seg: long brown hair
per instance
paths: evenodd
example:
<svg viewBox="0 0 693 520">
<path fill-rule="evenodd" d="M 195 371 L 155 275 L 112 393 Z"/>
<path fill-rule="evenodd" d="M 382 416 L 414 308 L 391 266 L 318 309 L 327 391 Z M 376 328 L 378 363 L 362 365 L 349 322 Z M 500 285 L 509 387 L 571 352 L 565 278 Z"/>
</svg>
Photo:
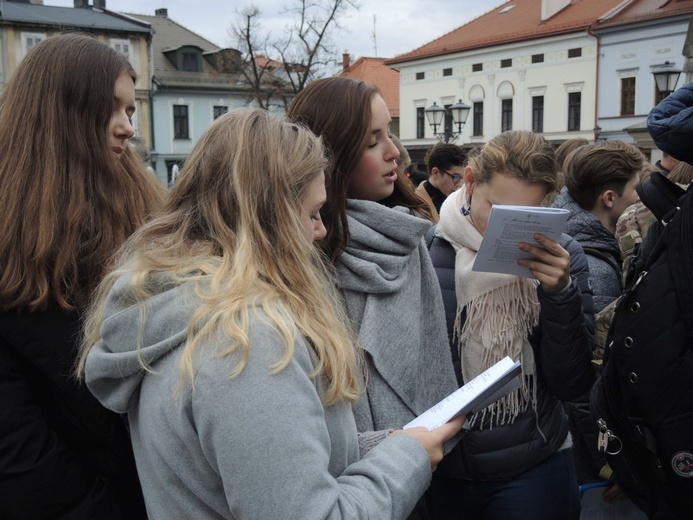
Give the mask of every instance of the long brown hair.
<svg viewBox="0 0 693 520">
<path fill-rule="evenodd" d="M 0 309 L 43 309 L 52 304 L 70 310 L 83 303 L 104 274 L 116 250 L 160 201 L 163 189 L 153 175 L 146 170 L 140 158 L 128 147 L 116 164 L 108 151 L 107 127 L 114 110 L 114 89 L 117 78 L 126 71 L 136 81 L 136 74 L 126 58 L 106 45 L 88 36 L 72 34 L 49 37 L 31 50 L 20 64 L 0 99 L 0 178 Z"/>
<path fill-rule="evenodd" d="M 322 138 L 332 155 L 332 163 L 327 182 L 327 203 L 321 212 L 327 231 L 326 237 L 320 241 L 320 245 L 333 264 L 347 245 L 349 234 L 346 215 L 346 200 L 351 176 L 367 145 L 371 116 L 371 103 L 373 96 L 379 93 L 376 87 L 359 80 L 341 77 L 319 79 L 311 83 L 294 98 L 287 112 L 289 118 L 305 125 Z M 427 204 L 416 196 L 410 181 L 399 171 L 393 194 L 381 203 L 389 207 L 402 206 L 412 209 L 430 219 L 430 214 Z"/>
</svg>

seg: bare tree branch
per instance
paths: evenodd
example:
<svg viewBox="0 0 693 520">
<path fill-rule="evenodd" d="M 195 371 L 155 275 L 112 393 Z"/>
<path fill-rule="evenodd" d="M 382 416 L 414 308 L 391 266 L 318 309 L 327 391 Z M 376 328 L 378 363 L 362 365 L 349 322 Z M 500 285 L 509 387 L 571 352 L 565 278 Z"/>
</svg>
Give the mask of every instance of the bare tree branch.
<svg viewBox="0 0 693 520">
<path fill-rule="evenodd" d="M 252 98 L 260 107 L 268 108 L 272 102 L 281 101 L 285 106 L 292 97 L 299 92 L 328 66 L 337 63 L 337 52 L 331 47 L 331 35 L 342 29 L 338 19 L 350 10 L 358 10 L 359 6 L 355 0 L 294 0 L 292 5 L 280 13 L 292 21 L 281 38 L 270 40 L 259 24 L 260 11 L 255 7 L 250 6 L 237 13 L 238 18 L 231 31 L 245 57 L 244 75 L 250 84 L 253 91 Z M 277 70 L 276 63 L 284 70 Z"/>
</svg>

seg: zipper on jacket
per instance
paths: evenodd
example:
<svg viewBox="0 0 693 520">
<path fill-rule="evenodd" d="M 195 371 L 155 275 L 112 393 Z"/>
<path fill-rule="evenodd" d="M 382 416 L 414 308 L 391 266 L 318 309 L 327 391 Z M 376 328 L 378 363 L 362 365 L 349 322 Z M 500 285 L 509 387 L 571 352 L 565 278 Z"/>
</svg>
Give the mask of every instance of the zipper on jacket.
<svg viewBox="0 0 693 520">
<path fill-rule="evenodd" d="M 605 453 L 611 455 L 617 455 L 622 449 L 622 442 L 610 429 L 609 431 L 606 421 L 602 418 L 598 418 L 597 423 L 599 429 L 598 442 L 598 452 Z M 618 441 L 618 449 L 615 451 L 608 451 L 609 442 Z"/>
</svg>

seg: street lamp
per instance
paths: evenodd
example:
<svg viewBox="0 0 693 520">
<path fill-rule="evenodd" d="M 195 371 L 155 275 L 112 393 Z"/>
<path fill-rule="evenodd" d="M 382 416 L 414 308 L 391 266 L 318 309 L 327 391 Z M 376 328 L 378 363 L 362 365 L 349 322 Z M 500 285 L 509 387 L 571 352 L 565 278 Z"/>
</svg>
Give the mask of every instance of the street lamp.
<svg viewBox="0 0 693 520">
<path fill-rule="evenodd" d="M 662 95 L 667 96 L 672 93 L 675 89 L 682 70 L 674 68 L 674 63 L 667 61 L 665 63 L 659 66 L 652 71 L 656 84 L 658 90 Z"/>
<path fill-rule="evenodd" d="M 150 163 L 152 168 L 155 173 L 156 171 L 156 166 L 159 155 L 159 153 L 153 149 L 151 149 L 150 152 Z"/>
<path fill-rule="evenodd" d="M 594 137 L 594 141 L 597 142 L 602 131 L 602 128 L 599 126 L 595 126 L 593 129 Z"/>
<path fill-rule="evenodd" d="M 462 132 L 462 128 L 465 124 L 469 114 L 471 107 L 459 101 L 448 108 L 438 106 L 436 102 L 424 110 L 430 127 L 432 127 L 435 137 L 448 143 L 450 139 L 456 139 Z M 437 133 L 437 128 L 442 124 L 447 110 L 450 110 L 453 121 L 457 126 L 457 132 L 445 131 L 441 133 Z"/>
</svg>

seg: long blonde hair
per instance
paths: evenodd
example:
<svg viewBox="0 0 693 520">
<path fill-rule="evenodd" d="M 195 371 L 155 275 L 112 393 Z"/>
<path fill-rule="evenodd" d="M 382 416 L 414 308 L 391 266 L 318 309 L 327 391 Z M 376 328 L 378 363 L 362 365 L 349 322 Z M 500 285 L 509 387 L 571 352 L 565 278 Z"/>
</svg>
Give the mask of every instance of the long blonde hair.
<svg viewBox="0 0 693 520">
<path fill-rule="evenodd" d="M 87 352 L 98 341 L 105 299 L 118 278 L 125 275 L 131 280 L 131 296 L 140 303 L 171 285 L 194 281 L 202 302 L 191 321 L 180 367 L 182 382 L 193 384 L 195 358 L 205 346 L 205 339 L 222 332 L 231 340 L 223 355 L 240 354 L 239 361 L 230 372 L 230 377 L 239 374 L 246 364 L 250 347 L 247 334 L 252 307 L 261 306 L 285 342 L 285 356 L 272 368 L 276 373 L 286 367 L 292 358 L 295 338 L 300 334 L 310 343 L 319 360 L 314 375 L 323 375 L 327 383 L 324 400 L 329 404 L 341 399 L 353 401 L 358 397 L 360 382 L 357 356 L 335 288 L 317 248 L 306 237 L 301 228 L 301 206 L 312 182 L 329 166 L 320 140 L 302 126 L 274 117 L 259 109 L 239 109 L 219 118 L 205 133 L 187 160 L 160 214 L 134 234 L 122 251 L 119 267 L 104 279 L 88 319 L 78 372 L 82 375 Z"/>
</svg>

